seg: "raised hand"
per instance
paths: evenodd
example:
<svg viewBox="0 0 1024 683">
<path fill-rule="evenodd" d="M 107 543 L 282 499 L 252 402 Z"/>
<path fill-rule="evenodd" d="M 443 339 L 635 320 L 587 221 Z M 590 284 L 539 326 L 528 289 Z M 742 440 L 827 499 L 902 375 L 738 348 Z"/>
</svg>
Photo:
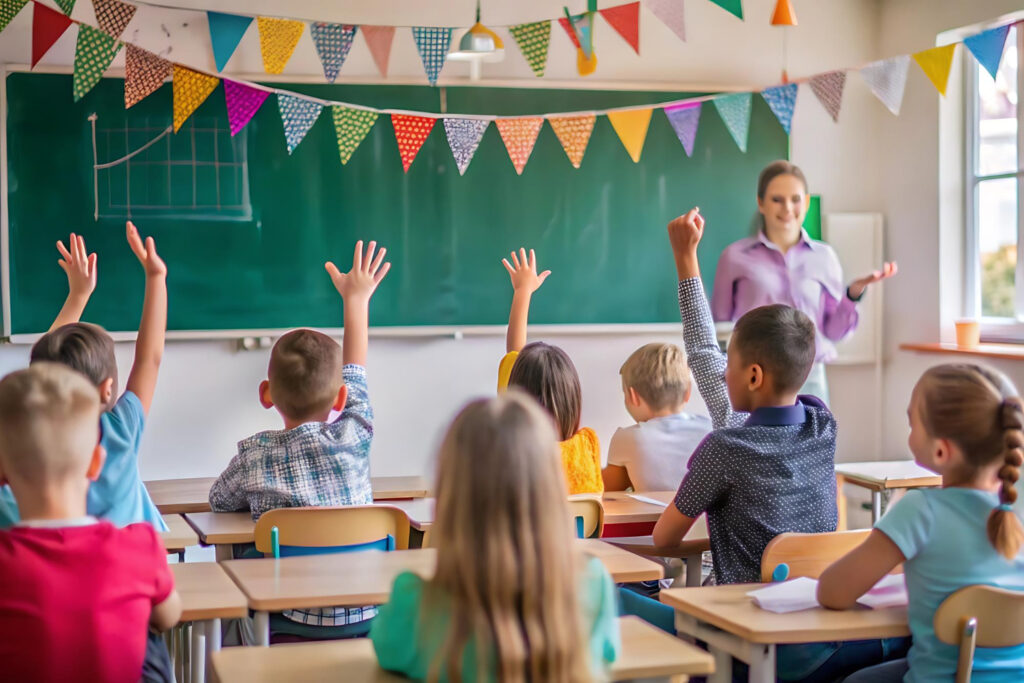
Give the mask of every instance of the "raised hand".
<svg viewBox="0 0 1024 683">
<path fill-rule="evenodd" d="M 357 299 L 363 299 L 369 301 L 377 287 L 389 271 L 391 266 L 390 262 L 383 262 L 387 251 L 384 247 L 376 251 L 377 244 L 374 240 L 369 242 L 364 253 L 362 239 L 356 243 L 351 271 L 342 274 L 333 262 L 326 262 L 325 267 L 336 289 L 347 303 Z"/>
<path fill-rule="evenodd" d="M 881 270 L 876 270 L 852 282 L 849 287 L 849 294 L 855 300 L 860 298 L 868 286 L 896 275 L 898 271 L 898 267 L 896 262 L 884 262 Z"/>
<path fill-rule="evenodd" d="M 538 274 L 537 270 L 535 250 L 531 249 L 528 256 L 525 248 L 520 248 L 518 255 L 514 250 L 510 254 L 512 263 L 507 259 L 502 259 L 503 264 L 510 276 L 514 292 L 534 293 L 540 287 L 551 273 L 549 269 Z"/>
<path fill-rule="evenodd" d="M 677 268 L 677 274 L 680 280 L 700 276 L 697 255 L 697 247 L 703 235 L 705 222 L 699 211 L 699 207 L 695 207 L 687 213 L 672 220 L 668 225 L 668 233 Z"/>
<path fill-rule="evenodd" d="M 62 257 L 58 262 L 59 266 L 63 269 L 68 279 L 69 289 L 69 296 L 80 297 L 86 299 L 94 292 L 97 282 L 97 253 L 88 254 L 83 237 L 71 232 L 69 239 L 69 245 L 67 249 L 62 241 L 58 241 L 56 246 Z"/>
<path fill-rule="evenodd" d="M 143 267 L 147 277 L 154 277 L 167 276 L 167 266 L 157 253 L 154 239 L 148 236 L 144 243 L 136 227 L 132 222 L 128 221 L 126 225 L 126 235 L 128 244 Z"/>
</svg>

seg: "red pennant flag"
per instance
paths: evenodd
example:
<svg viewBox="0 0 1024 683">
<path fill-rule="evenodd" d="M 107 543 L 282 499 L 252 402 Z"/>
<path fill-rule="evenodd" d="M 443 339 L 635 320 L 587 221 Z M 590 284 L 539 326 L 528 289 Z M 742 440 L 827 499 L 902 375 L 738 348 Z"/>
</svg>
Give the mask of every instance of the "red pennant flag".
<svg viewBox="0 0 1024 683">
<path fill-rule="evenodd" d="M 52 46 L 64 33 L 73 21 L 64 14 L 35 1 L 34 7 L 32 34 L 32 56 L 31 65 L 33 69 L 41 59 Z"/>
<path fill-rule="evenodd" d="M 640 2 L 631 3 L 599 10 L 601 15 L 624 40 L 639 54 L 639 12 Z"/>
<path fill-rule="evenodd" d="M 581 47 L 578 39 L 568 19 L 563 16 L 558 19 L 559 23 L 568 35 L 575 48 L 580 49 Z"/>
<path fill-rule="evenodd" d="M 391 117 L 404 171 L 408 171 L 424 142 L 432 130 L 436 122 L 436 118 L 407 115 L 392 114 Z"/>
</svg>

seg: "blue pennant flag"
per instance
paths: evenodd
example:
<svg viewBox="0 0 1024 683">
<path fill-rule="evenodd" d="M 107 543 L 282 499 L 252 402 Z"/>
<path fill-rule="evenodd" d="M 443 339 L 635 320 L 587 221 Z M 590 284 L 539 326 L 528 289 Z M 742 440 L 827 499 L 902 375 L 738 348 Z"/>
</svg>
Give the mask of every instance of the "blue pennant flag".
<svg viewBox="0 0 1024 683">
<path fill-rule="evenodd" d="M 728 95 L 717 97 L 712 100 L 730 134 L 742 152 L 746 153 L 749 130 L 752 100 L 752 94 L 748 92 Z"/>
<path fill-rule="evenodd" d="M 451 40 L 452 29 L 440 27 L 413 27 L 412 30 L 416 45 L 423 63 L 426 74 L 431 85 L 435 85 L 439 74 L 446 60 Z"/>
<path fill-rule="evenodd" d="M 1003 53 L 1008 34 L 1010 29 L 1010 24 L 985 31 L 981 33 L 964 39 L 964 44 L 979 62 L 995 79 Z"/>
<path fill-rule="evenodd" d="M 322 104 L 295 96 L 278 93 L 277 95 L 279 108 L 284 128 L 288 152 L 290 155 L 300 143 L 321 114 Z"/>
<path fill-rule="evenodd" d="M 327 80 L 332 83 L 336 80 L 338 74 L 351 48 L 358 27 L 353 25 L 346 25 L 318 22 L 311 24 L 310 29 Z"/>
<path fill-rule="evenodd" d="M 252 21 L 252 17 L 208 11 L 207 13 L 212 46 L 216 65 L 218 72 L 223 70 Z"/>
<path fill-rule="evenodd" d="M 767 88 L 761 94 L 781 124 L 787 135 L 790 134 L 793 114 L 798 91 L 798 85 L 794 83 Z"/>
</svg>

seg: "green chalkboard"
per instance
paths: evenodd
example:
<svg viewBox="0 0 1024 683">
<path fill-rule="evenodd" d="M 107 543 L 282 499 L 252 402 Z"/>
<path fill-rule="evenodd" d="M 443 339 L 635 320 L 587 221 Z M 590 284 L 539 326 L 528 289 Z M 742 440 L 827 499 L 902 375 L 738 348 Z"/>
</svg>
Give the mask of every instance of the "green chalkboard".
<svg viewBox="0 0 1024 683">
<path fill-rule="evenodd" d="M 74 229 L 99 253 L 99 285 L 85 316 L 111 330 L 136 329 L 144 279 L 122 237 L 128 213 L 144 233 L 153 235 L 169 268 L 171 330 L 276 329 L 302 325 L 340 327 L 342 306 L 322 268 L 327 258 L 347 267 L 356 238 L 375 238 L 388 247 L 393 270 L 373 301 L 371 324 L 384 326 L 502 324 L 506 319 L 511 286 L 499 259 L 513 247 L 536 247 L 542 266 L 554 272 L 534 302 L 531 319 L 535 323 L 645 323 L 678 321 L 672 262 L 665 235 L 665 222 L 697 203 L 710 225 L 703 249 L 706 281 L 710 284 L 717 255 L 727 243 L 749 234 L 757 173 L 766 162 L 788 156 L 788 139 L 764 101 L 755 96 L 748 153 L 740 152 L 712 106 L 705 104 L 693 158 L 687 158 L 663 112 L 655 110 L 641 161 L 632 163 L 606 117 L 598 117 L 581 169 L 573 169 L 552 130 L 545 124 L 523 176 L 516 175 L 495 125 L 489 127 L 465 176 L 459 176 L 441 124 L 434 128 L 407 175 L 403 173 L 390 119 L 383 115 L 345 167 L 340 163 L 330 114 L 326 110 L 298 148 L 288 156 L 276 99 L 270 97 L 241 135 L 230 138 L 221 85 L 177 135 L 166 135 L 126 163 L 98 171 L 94 185 L 91 114 L 96 113 L 98 163 L 115 161 L 155 138 L 171 121 L 171 84 L 126 112 L 121 79 L 104 79 L 83 100 L 73 103 L 70 75 L 15 73 L 7 78 L 11 332 L 30 333 L 46 330 L 67 292 L 53 244 Z M 460 113 L 524 114 L 593 109 L 678 99 L 686 93 L 350 85 L 291 85 L 287 88 L 333 100 L 419 111 Z"/>
</svg>

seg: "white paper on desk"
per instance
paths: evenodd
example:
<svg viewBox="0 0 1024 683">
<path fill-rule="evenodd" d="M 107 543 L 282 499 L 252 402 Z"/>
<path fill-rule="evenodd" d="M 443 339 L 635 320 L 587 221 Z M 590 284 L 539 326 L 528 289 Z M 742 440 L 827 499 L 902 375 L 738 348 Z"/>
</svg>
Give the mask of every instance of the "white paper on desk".
<svg viewBox="0 0 1024 683">
<path fill-rule="evenodd" d="M 816 596 L 818 581 L 807 577 L 801 577 L 792 580 L 773 584 L 747 593 L 760 608 L 775 613 L 786 613 L 815 608 L 819 606 Z"/>
<path fill-rule="evenodd" d="M 633 499 L 642 502 L 659 506 L 660 507 L 667 507 L 667 503 L 656 499 L 639 494 L 629 493 L 628 496 Z"/>
<path fill-rule="evenodd" d="M 874 609 L 908 605 L 908 597 L 904 574 L 889 574 L 877 583 L 865 594 L 857 600 L 858 604 Z"/>
</svg>

